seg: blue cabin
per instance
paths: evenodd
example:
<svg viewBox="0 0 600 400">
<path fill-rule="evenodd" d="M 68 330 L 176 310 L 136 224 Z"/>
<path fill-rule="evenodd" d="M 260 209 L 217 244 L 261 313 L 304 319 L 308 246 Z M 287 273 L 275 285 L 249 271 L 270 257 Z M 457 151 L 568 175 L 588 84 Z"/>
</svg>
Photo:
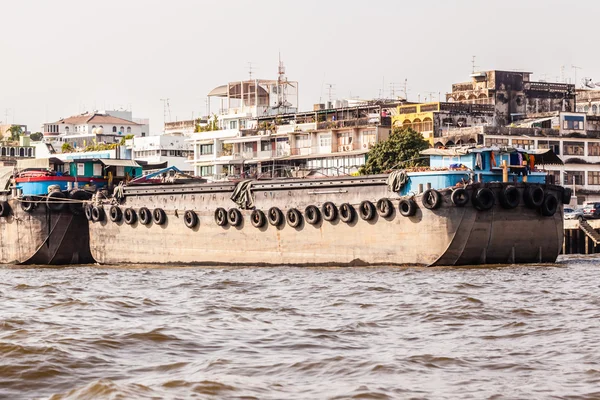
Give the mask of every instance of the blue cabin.
<svg viewBox="0 0 600 400">
<path fill-rule="evenodd" d="M 430 155 L 430 166 L 426 171 L 408 172 L 408 182 L 401 188 L 400 195 L 406 195 L 412 192 L 418 192 L 419 184 L 422 184 L 424 189 L 428 184 L 435 189 L 442 189 L 455 186 L 459 183 L 471 181 L 487 183 L 492 182 L 502 182 L 504 165 L 507 169 L 509 182 L 545 183 L 548 175 L 542 166 L 548 164 L 563 164 L 559 157 L 550 149 L 543 149 L 529 150 L 510 148 L 488 147 L 456 147 L 445 149 L 428 149 L 421 152 L 422 155 Z"/>
</svg>

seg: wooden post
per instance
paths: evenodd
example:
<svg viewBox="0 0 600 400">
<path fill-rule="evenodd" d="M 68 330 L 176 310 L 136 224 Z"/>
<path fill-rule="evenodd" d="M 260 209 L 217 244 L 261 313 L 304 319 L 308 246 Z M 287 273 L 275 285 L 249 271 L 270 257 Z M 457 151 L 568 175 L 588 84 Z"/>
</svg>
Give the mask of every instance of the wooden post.
<svg viewBox="0 0 600 400">
<path fill-rule="evenodd" d="M 503 182 L 506 183 L 508 182 L 508 168 L 506 160 L 502 160 L 502 170 Z"/>
</svg>

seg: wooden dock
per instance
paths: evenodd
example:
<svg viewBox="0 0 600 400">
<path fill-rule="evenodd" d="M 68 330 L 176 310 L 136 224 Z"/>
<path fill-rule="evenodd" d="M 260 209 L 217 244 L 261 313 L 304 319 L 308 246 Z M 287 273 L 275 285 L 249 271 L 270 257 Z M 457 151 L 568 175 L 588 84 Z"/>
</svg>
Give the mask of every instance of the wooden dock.
<svg viewBox="0 0 600 400">
<path fill-rule="evenodd" d="M 576 220 L 564 220 L 564 239 L 562 251 L 562 254 L 589 254 L 600 253 L 600 219 L 598 220 L 589 220 L 580 222 Z"/>
</svg>

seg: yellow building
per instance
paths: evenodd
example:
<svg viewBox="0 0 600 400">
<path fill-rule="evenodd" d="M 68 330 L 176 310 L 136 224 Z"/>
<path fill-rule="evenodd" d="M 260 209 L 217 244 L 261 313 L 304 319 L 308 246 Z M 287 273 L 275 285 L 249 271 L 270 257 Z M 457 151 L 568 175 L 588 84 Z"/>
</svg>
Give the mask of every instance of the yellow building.
<svg viewBox="0 0 600 400">
<path fill-rule="evenodd" d="M 392 123 L 394 127 L 409 127 L 418 132 L 422 133 L 423 137 L 433 146 L 434 142 L 434 113 L 440 111 L 440 102 L 436 102 L 432 103 L 426 103 L 397 106 L 397 114 L 392 117 Z"/>
</svg>

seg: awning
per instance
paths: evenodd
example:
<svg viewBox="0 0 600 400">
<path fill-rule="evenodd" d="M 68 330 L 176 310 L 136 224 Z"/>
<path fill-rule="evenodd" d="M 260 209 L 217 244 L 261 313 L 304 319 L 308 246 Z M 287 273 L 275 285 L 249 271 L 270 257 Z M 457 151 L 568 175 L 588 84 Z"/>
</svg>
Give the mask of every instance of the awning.
<svg viewBox="0 0 600 400">
<path fill-rule="evenodd" d="M 254 143 L 266 138 L 265 140 L 270 140 L 270 138 L 269 137 L 261 136 L 252 136 L 248 137 L 235 137 L 230 139 L 226 139 L 222 142 L 226 144 L 239 143 L 243 143 L 245 142 L 250 143 Z"/>
<path fill-rule="evenodd" d="M 559 165 L 563 165 L 564 163 L 552 149 L 537 149 L 533 150 L 527 150 L 521 151 L 531 155 L 533 155 L 535 159 L 535 165 L 542 164 Z"/>
<path fill-rule="evenodd" d="M 115 159 L 99 159 L 96 161 L 100 161 L 103 165 L 108 167 L 111 166 L 136 167 L 140 167 L 140 166 L 137 162 L 133 160 Z"/>
<path fill-rule="evenodd" d="M 63 161 L 55 157 L 50 158 L 28 159 L 23 159 L 17 160 L 17 169 L 32 169 L 34 168 L 39 169 L 51 169 L 52 164 L 59 165 L 63 165 L 64 163 Z"/>
<path fill-rule="evenodd" d="M 207 96 L 223 97 L 227 97 L 227 93 L 228 85 L 221 85 L 223 86 L 219 86 L 210 91 Z"/>
</svg>

